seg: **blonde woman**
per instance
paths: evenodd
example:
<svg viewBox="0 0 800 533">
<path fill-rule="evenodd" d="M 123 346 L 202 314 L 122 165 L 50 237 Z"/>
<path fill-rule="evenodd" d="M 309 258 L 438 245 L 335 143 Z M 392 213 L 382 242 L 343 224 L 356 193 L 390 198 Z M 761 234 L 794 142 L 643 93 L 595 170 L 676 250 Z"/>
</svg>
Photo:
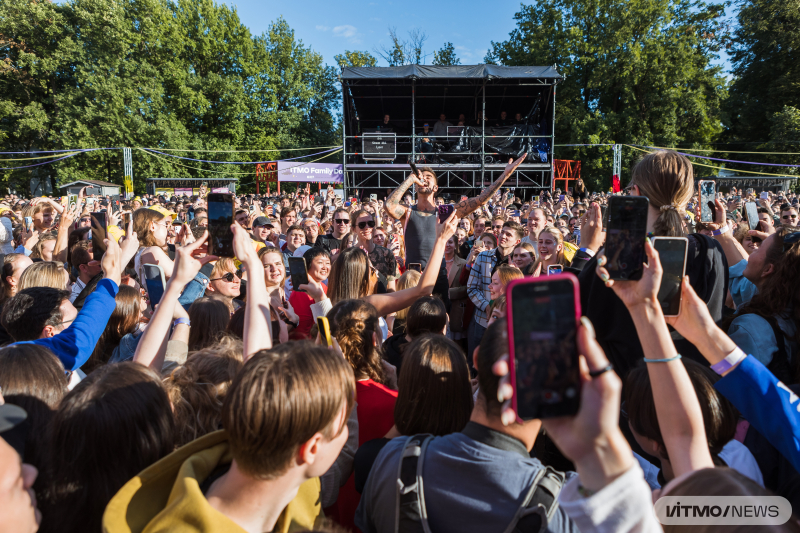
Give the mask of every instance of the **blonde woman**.
<svg viewBox="0 0 800 533">
<path fill-rule="evenodd" d="M 563 236 L 560 230 L 551 226 L 547 226 L 539 235 L 538 248 L 540 258 L 541 274 L 546 274 L 549 266 L 559 265 L 565 268 L 570 266 L 564 255 L 564 247 Z"/>
<path fill-rule="evenodd" d="M 259 250 L 258 255 L 264 268 L 265 281 L 270 300 L 272 331 L 273 342 L 286 343 L 289 339 L 289 331 L 299 325 L 299 318 L 286 297 L 284 287 L 286 279 L 286 272 L 281 251 L 274 247 L 266 247 Z"/>
<path fill-rule="evenodd" d="M 399 291 L 413 287 L 417 285 L 421 276 L 421 273 L 415 270 L 408 270 L 397 279 L 397 290 Z M 405 336 L 405 325 L 409 307 L 396 311 L 394 318 L 394 321 L 391 327 L 393 335 Z"/>
<path fill-rule="evenodd" d="M 69 285 L 69 276 L 67 272 L 60 263 L 52 261 L 42 261 L 34 263 L 24 270 L 20 278 L 18 290 L 35 287 L 48 287 L 66 291 Z"/>
</svg>

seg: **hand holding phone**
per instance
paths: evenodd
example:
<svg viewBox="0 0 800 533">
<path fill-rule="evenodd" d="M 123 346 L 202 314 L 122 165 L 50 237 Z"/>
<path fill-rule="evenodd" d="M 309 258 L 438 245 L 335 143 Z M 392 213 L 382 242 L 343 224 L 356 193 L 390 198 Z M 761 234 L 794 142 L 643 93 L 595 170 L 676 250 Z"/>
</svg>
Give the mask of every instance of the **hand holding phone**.
<svg viewBox="0 0 800 533">
<path fill-rule="evenodd" d="M 235 255 L 233 248 L 233 233 L 231 229 L 234 219 L 234 199 L 232 194 L 224 193 L 210 193 L 207 200 L 208 208 L 208 254 L 220 257 L 234 257 Z"/>
<path fill-rule="evenodd" d="M 615 196 L 610 198 L 607 213 L 607 233 L 604 252 L 606 262 L 605 266 L 611 280 L 636 280 L 640 279 L 645 258 L 644 246 L 646 237 L 649 202 L 647 198 L 642 196 Z"/>
<path fill-rule="evenodd" d="M 662 276 L 657 298 L 665 316 L 679 316 L 681 305 L 681 286 L 685 270 L 688 248 L 688 239 L 684 237 L 653 237 L 652 242 L 653 247 L 659 253 L 659 257 L 662 267 Z"/>
<path fill-rule="evenodd" d="M 456 207 L 452 204 L 445 204 L 437 207 L 438 215 L 438 221 L 440 224 L 447 220 L 454 211 Z"/>
</svg>

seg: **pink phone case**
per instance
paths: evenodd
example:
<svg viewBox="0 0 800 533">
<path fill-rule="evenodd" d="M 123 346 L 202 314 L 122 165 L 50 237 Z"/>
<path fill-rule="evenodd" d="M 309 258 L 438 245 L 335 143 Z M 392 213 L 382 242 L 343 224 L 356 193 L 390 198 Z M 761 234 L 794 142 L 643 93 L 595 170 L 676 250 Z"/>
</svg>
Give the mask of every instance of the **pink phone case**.
<svg viewBox="0 0 800 533">
<path fill-rule="evenodd" d="M 513 341 L 513 317 L 512 313 L 513 305 L 513 288 L 519 285 L 533 283 L 549 283 L 564 280 L 570 281 L 573 285 L 576 327 L 579 326 L 581 314 L 580 299 L 580 289 L 577 277 L 570 273 L 561 273 L 563 274 L 548 276 L 541 276 L 536 278 L 530 277 L 513 280 L 509 283 L 506 292 L 507 301 L 506 310 L 507 329 L 509 360 L 508 362 L 510 383 L 514 391 L 512 399 L 512 407 L 515 413 L 518 413 L 515 371 L 515 353 Z M 516 419 L 518 423 L 524 422 L 517 414 Z"/>
</svg>

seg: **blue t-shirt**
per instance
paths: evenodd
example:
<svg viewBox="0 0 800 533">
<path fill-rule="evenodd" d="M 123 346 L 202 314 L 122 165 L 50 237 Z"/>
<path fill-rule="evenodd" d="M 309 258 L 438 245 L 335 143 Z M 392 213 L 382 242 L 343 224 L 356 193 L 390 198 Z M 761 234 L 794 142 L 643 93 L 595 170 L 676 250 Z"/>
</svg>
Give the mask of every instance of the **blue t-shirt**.
<svg viewBox="0 0 800 533">
<path fill-rule="evenodd" d="M 425 456 L 423 473 L 425 501 L 431 530 L 438 533 L 473 531 L 504 531 L 525 498 L 537 473 L 546 467 L 537 459 L 530 458 L 527 449 L 519 440 L 470 421 L 464 432 L 480 432 L 489 436 L 494 445 L 476 440 L 461 432 L 435 438 L 429 442 Z M 355 516 L 355 525 L 364 533 L 394 533 L 397 481 L 400 456 L 408 437 L 400 437 L 392 440 L 384 447 L 372 467 Z M 578 532 L 577 527 L 561 508 L 557 508 L 545 531 L 552 532 Z M 568 473 L 567 480 L 577 474 Z"/>
</svg>

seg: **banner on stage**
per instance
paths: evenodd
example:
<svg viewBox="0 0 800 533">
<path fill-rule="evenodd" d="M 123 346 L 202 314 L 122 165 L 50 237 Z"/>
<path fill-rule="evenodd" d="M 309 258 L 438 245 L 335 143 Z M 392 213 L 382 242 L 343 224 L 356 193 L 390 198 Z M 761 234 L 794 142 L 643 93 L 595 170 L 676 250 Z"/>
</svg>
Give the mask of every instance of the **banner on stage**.
<svg viewBox="0 0 800 533">
<path fill-rule="evenodd" d="M 326 183 L 343 183 L 343 164 L 312 163 L 299 163 L 291 161 L 278 161 L 278 178 L 280 182 Z"/>
</svg>

